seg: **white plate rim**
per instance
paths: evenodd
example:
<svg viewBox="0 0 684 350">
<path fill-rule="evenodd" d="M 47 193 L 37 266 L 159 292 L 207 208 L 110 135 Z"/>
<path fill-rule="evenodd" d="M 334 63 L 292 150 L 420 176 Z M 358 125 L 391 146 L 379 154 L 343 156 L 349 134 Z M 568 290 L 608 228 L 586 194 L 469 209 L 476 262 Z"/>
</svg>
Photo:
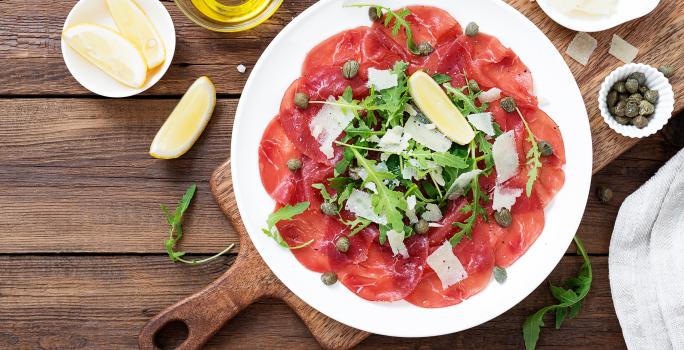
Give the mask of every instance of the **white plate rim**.
<svg viewBox="0 0 684 350">
<path fill-rule="evenodd" d="M 552 56 L 543 59 L 555 62 L 554 71 L 559 78 L 553 80 L 564 91 L 562 104 L 556 93 L 546 106 L 541 106 L 545 111 L 572 114 L 573 120 L 557 120 L 566 143 L 566 184 L 546 210 L 546 217 L 559 221 L 558 227 L 564 234 L 552 238 L 548 221 L 543 232 L 527 253 L 509 268 L 509 279 L 503 286 L 491 282 L 485 290 L 458 305 L 439 309 L 422 309 L 402 301 L 391 303 L 373 303 L 361 299 L 338 284 L 332 287 L 322 286 L 317 274 L 307 270 L 287 251 L 280 248 L 260 231 L 274 203 L 263 190 L 253 186 L 255 181 L 261 186 L 258 174 L 258 163 L 253 143 L 257 144 L 266 125 L 277 112 L 284 88 L 279 83 L 269 89 L 258 89 L 259 77 L 274 70 L 266 66 L 279 45 L 287 45 L 291 50 L 303 45 L 289 36 L 308 18 L 314 15 L 320 16 L 327 6 L 341 6 L 335 15 L 339 17 L 343 0 L 324 0 L 313 5 L 294 19 L 276 36 L 255 65 L 247 82 L 236 111 L 231 144 L 231 167 L 234 190 L 239 211 L 252 241 L 269 268 L 296 295 L 323 314 L 349 326 L 376 334 L 405 337 L 420 337 L 440 335 L 461 331 L 491 320 L 516 305 L 544 281 L 563 256 L 578 227 L 585 208 L 591 177 L 592 162 L 591 137 L 587 112 L 580 91 L 567 65 L 553 45 L 535 25 L 510 6 L 498 0 L 475 1 L 471 0 L 457 0 L 446 6 L 450 8 L 469 5 L 503 12 L 508 18 L 507 25 L 516 20 L 516 25 L 524 27 L 534 39 L 540 39 L 538 48 Z M 274 113 L 265 117 L 255 112 L 264 101 L 255 97 L 264 97 L 258 90 L 268 90 L 278 95 L 278 103 L 270 109 Z M 534 59 L 530 52 L 521 51 L 520 42 L 510 42 L 512 46 L 525 62 L 524 55 Z M 390 2 L 394 8 L 416 3 L 412 1 L 399 0 Z M 450 11 L 463 26 L 471 19 Z M 446 7 L 438 0 L 427 0 L 420 4 Z M 501 33 L 481 25 L 481 29 L 501 38 Z M 536 80 L 543 75 L 530 64 L 533 75 Z M 511 290 L 515 292 L 503 300 L 496 298 Z M 327 37 L 326 30 L 309 35 L 324 35 L 319 42 Z M 354 12 L 352 16 L 361 16 L 363 11 L 343 9 Z M 535 266 L 530 274 L 521 266 Z M 266 118 L 256 128 L 253 120 Z M 334 25 L 335 19 L 326 17 L 325 22 Z M 351 24 L 346 27 L 334 28 L 338 31 L 355 26 Z M 264 208 L 265 203 L 271 203 L 271 208 Z M 291 52 L 288 56 L 302 56 Z M 565 104 L 571 99 L 570 108 Z M 416 322 L 405 322 L 408 318 Z M 490 303 L 494 299 L 500 303 Z M 484 307 L 479 309 L 472 305 Z"/>
<path fill-rule="evenodd" d="M 60 35 L 60 42 L 62 55 L 68 70 L 77 82 L 86 89 L 94 93 L 105 97 L 120 98 L 136 95 L 152 87 L 164 76 L 171 64 L 175 53 L 176 39 L 175 28 L 171 16 L 161 1 L 153 0 L 133 0 L 143 9 L 152 21 L 164 42 L 166 53 L 166 59 L 161 66 L 154 69 L 154 75 L 148 78 L 143 88 L 135 88 L 123 85 L 86 60 L 64 42 Z M 117 31 L 116 26 L 107 9 L 105 0 L 79 0 L 69 13 L 62 28 L 62 32 L 70 26 L 85 22 L 99 24 Z"/>
</svg>

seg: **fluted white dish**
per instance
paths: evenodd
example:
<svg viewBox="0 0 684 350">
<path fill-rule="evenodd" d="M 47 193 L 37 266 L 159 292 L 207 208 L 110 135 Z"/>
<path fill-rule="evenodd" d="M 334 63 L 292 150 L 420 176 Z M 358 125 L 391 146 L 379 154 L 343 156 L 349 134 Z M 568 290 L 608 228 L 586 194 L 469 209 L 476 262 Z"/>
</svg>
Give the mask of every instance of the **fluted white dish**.
<svg viewBox="0 0 684 350">
<path fill-rule="evenodd" d="M 617 0 L 616 10 L 613 14 L 606 16 L 581 16 L 570 15 L 560 10 L 552 3 L 555 0 L 537 0 L 537 2 L 544 12 L 552 19 L 559 24 L 570 29 L 583 32 L 596 32 L 606 30 L 648 14 L 656 8 L 660 0 Z"/>
<path fill-rule="evenodd" d="M 659 71 L 653 67 L 643 64 L 630 63 L 615 70 L 605 79 L 601 86 L 598 98 L 599 108 L 604 121 L 615 131 L 624 136 L 635 138 L 642 138 L 653 134 L 663 128 L 670 118 L 674 109 L 674 93 L 668 79 Z M 649 124 L 644 128 L 640 129 L 632 125 L 623 125 L 618 123 L 612 116 L 609 111 L 607 103 L 607 96 L 614 84 L 619 81 L 624 79 L 630 74 L 636 72 L 643 72 L 646 76 L 646 85 L 649 89 L 658 91 L 659 95 L 658 101 L 655 105 L 655 112 L 650 118 Z"/>
</svg>

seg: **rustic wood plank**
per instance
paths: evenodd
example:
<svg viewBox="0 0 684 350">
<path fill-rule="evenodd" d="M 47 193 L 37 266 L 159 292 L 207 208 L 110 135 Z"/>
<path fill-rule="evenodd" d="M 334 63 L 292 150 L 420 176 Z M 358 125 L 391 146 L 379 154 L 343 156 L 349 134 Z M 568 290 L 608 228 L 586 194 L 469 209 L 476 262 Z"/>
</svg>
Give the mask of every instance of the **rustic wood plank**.
<svg viewBox="0 0 684 350">
<path fill-rule="evenodd" d="M 87 257 L 65 256 L 0 256 L 0 314 L 0 344 L 9 344 L 9 348 L 41 348 L 46 349 L 71 348 L 130 349 L 136 346 L 136 338 L 140 328 L 150 317 L 177 300 L 198 290 L 220 275 L 228 266 L 232 259 L 228 257 L 207 265 L 195 267 L 172 265 L 162 256 L 107 256 Z M 263 300 L 249 308 L 230 322 L 210 342 L 206 348 L 254 349 L 259 348 L 299 349 L 317 348 L 317 344 L 295 314 L 283 303 L 273 300 Z M 519 305 L 488 323 L 462 333 L 432 338 L 408 339 L 372 336 L 360 344 L 359 349 L 386 347 L 402 349 L 413 349 L 425 346 L 433 348 L 472 348 L 505 349 L 522 347 L 521 325 L 525 318 L 537 309 L 552 302 L 547 284 L 543 284 Z M 624 348 L 619 326 L 613 310 L 608 283 L 607 257 L 593 257 L 595 283 L 578 319 L 566 321 L 561 330 L 546 328 L 542 330 L 540 349 L 591 347 Z M 564 258 L 549 279 L 555 283 L 575 273 L 581 261 L 576 255 Z M 167 333 L 170 338 L 178 338 L 180 331 Z"/>
<path fill-rule="evenodd" d="M 175 161 L 157 161 L 147 155 L 149 143 L 158 128 L 176 103 L 175 99 L 139 99 L 117 100 L 83 99 L 0 99 L 0 160 L 0 187 L 4 189 L 0 204 L 4 211 L 0 231 L 14 234 L 0 234 L 0 253 L 63 252 L 163 252 L 162 241 L 167 233 L 157 204 L 175 205 L 189 183 L 199 183 L 199 190 L 186 222 L 186 235 L 182 248 L 190 252 L 205 253 L 220 251 L 226 245 L 237 241 L 237 235 L 212 198 L 207 181 L 214 169 L 228 157 L 235 100 L 220 98 L 214 116 L 205 134 L 187 155 Z M 683 145 L 673 145 L 660 134 L 645 140 L 595 177 L 592 183 L 611 187 L 617 194 L 609 205 L 600 204 L 591 193 L 580 232 L 591 253 L 606 253 L 615 216 L 624 197 L 636 189 Z M 682 122 L 675 122 L 666 130 L 680 130 Z"/>
</svg>

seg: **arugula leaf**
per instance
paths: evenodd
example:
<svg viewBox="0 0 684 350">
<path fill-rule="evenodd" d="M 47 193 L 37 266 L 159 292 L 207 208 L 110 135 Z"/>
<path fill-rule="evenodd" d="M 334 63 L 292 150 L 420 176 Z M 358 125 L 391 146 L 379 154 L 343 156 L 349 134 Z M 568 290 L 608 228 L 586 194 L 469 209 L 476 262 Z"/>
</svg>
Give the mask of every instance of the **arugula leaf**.
<svg viewBox="0 0 684 350">
<path fill-rule="evenodd" d="M 324 184 L 318 183 L 310 185 L 314 188 L 319 190 L 321 194 L 321 195 L 326 202 L 331 202 L 335 200 L 335 198 L 328 193 L 326 188 Z"/>
<path fill-rule="evenodd" d="M 538 169 L 542 167 L 541 160 L 540 162 L 541 154 L 535 136 L 530 129 L 528 124 L 519 109 L 516 107 L 517 112 L 524 124 L 528 135 L 527 139 L 530 143 L 531 147 L 526 156 L 527 160 L 526 164 L 530 167 L 528 173 L 528 180 L 526 184 L 526 195 L 530 198 L 532 191 L 534 182 L 536 181 L 538 174 Z"/>
<path fill-rule="evenodd" d="M 588 293 L 591 287 L 593 277 L 591 263 L 587 253 L 579 237 L 575 236 L 574 239 L 578 251 L 583 258 L 583 263 L 577 277 L 566 280 L 564 284 L 567 288 L 563 288 L 551 285 L 551 290 L 552 294 L 559 302 L 559 304 L 547 306 L 539 310 L 533 314 L 524 322 L 522 327 L 525 346 L 527 350 L 534 350 L 540 334 L 540 328 L 544 326 L 543 318 L 546 313 L 550 311 L 555 311 L 555 323 L 556 329 L 560 328 L 563 321 L 567 318 L 574 318 L 581 309 L 581 305 Z"/>
<path fill-rule="evenodd" d="M 476 99 L 479 93 L 474 94 L 470 93 L 467 95 L 460 89 L 454 87 L 449 83 L 445 83 L 441 85 L 445 88 L 448 95 L 451 99 L 454 104 L 460 111 L 465 117 L 471 114 L 481 113 L 485 111 L 489 105 L 483 103 L 479 108 L 476 104 Z"/>
<path fill-rule="evenodd" d="M 380 172 L 375 169 L 374 165 L 374 161 L 367 159 L 352 147 L 353 152 L 358 164 L 366 170 L 368 175 L 362 185 L 362 187 L 368 182 L 373 182 L 376 186 L 377 193 L 372 196 L 373 209 L 378 214 L 383 214 L 387 217 L 389 225 L 397 232 L 402 232 L 404 227 L 403 220 L 403 215 L 398 209 L 406 210 L 407 204 L 405 199 L 403 193 L 391 190 L 385 185 L 384 180 L 389 180 L 394 179 L 394 175 L 388 172 Z"/>
<path fill-rule="evenodd" d="M 267 220 L 267 228 L 262 228 L 262 232 L 276 241 L 282 247 L 290 249 L 299 249 L 307 246 L 313 243 L 313 239 L 300 245 L 291 248 L 282 238 L 275 225 L 282 220 L 291 220 L 296 216 L 307 210 L 310 204 L 309 202 L 301 202 L 294 205 L 295 206 L 287 205 L 282 207 L 273 213 L 270 214 Z"/>
<path fill-rule="evenodd" d="M 436 152 L 431 154 L 431 158 L 438 164 L 444 167 L 449 167 L 458 169 L 462 169 L 467 168 L 468 164 L 465 159 L 457 156 L 450 153 L 444 152 Z"/>
<path fill-rule="evenodd" d="M 407 47 L 412 54 L 416 55 L 420 54 L 413 40 L 413 34 L 409 23 L 405 19 L 411 12 L 407 8 L 403 8 L 395 12 L 391 8 L 372 4 L 348 4 L 343 7 L 375 7 L 379 14 L 384 10 L 386 14 L 383 25 L 388 28 L 394 19 L 391 32 L 393 36 L 397 36 L 401 28 L 404 28 L 406 36 Z"/>
<path fill-rule="evenodd" d="M 486 196 L 483 194 L 479 184 L 479 175 L 476 175 L 472 180 L 468 190 L 472 193 L 472 201 L 461 208 L 461 212 L 471 214 L 464 222 L 453 222 L 452 226 L 460 228 L 449 240 L 453 247 L 461 241 L 463 237 L 467 237 L 470 239 L 472 236 L 472 232 L 477 221 L 477 216 L 482 217 L 486 222 L 487 218 L 487 213 L 481 203 L 482 200 L 486 200 Z M 472 160 L 472 170 L 478 169 L 476 153 L 475 154 L 476 145 L 476 141 L 474 140 L 470 143 L 469 147 Z"/>
<path fill-rule="evenodd" d="M 197 188 L 196 184 L 192 184 L 186 191 L 182 198 L 179 202 L 173 214 L 162 204 L 159 204 L 165 216 L 168 225 L 170 226 L 169 231 L 169 238 L 165 240 L 164 245 L 168 255 L 172 262 L 180 262 L 192 265 L 197 265 L 211 261 L 228 252 L 235 246 L 235 244 L 231 244 L 224 250 L 210 257 L 197 260 L 193 259 L 193 260 L 184 259 L 183 257 L 187 253 L 180 251 L 175 251 L 176 246 L 183 236 L 183 232 L 182 223 L 184 214 L 188 208 Z"/>
<path fill-rule="evenodd" d="M 437 84 L 441 84 L 449 82 L 452 80 L 451 76 L 441 73 L 437 73 L 439 74 L 434 74 L 431 76 L 435 81 Z"/>
</svg>

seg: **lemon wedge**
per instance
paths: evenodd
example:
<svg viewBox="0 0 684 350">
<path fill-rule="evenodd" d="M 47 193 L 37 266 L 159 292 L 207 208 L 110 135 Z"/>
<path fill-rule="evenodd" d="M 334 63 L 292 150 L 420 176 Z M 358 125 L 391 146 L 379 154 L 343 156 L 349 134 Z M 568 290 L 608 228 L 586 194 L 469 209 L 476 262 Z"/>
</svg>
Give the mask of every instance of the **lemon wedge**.
<svg viewBox="0 0 684 350">
<path fill-rule="evenodd" d="M 151 145 L 149 153 L 153 157 L 161 159 L 169 159 L 178 158 L 189 150 L 199 137 L 205 128 L 213 112 L 216 101 L 216 93 L 214 85 L 208 77 L 204 76 L 197 79 L 188 89 L 156 135 Z"/>
<path fill-rule="evenodd" d="M 65 30 L 62 34 L 63 40 L 83 57 L 121 83 L 134 88 L 140 88 L 144 85 L 147 75 L 147 64 L 142 54 L 135 45 L 113 30 L 96 24 L 79 24 Z"/>
<path fill-rule="evenodd" d="M 112 16 L 121 34 L 130 41 L 134 43 L 142 52 L 146 60 L 148 69 L 151 69 L 161 64 L 165 61 L 165 46 L 159 34 L 149 18 L 142 9 L 132 0 L 107 0 L 107 5 Z"/>
<path fill-rule="evenodd" d="M 473 129 L 465 118 L 452 102 L 443 90 L 429 75 L 422 71 L 416 71 L 408 80 L 408 85 L 409 93 L 417 106 L 425 116 L 428 119 L 447 137 L 458 144 L 465 145 L 472 141 L 475 135 Z"/>
</svg>

